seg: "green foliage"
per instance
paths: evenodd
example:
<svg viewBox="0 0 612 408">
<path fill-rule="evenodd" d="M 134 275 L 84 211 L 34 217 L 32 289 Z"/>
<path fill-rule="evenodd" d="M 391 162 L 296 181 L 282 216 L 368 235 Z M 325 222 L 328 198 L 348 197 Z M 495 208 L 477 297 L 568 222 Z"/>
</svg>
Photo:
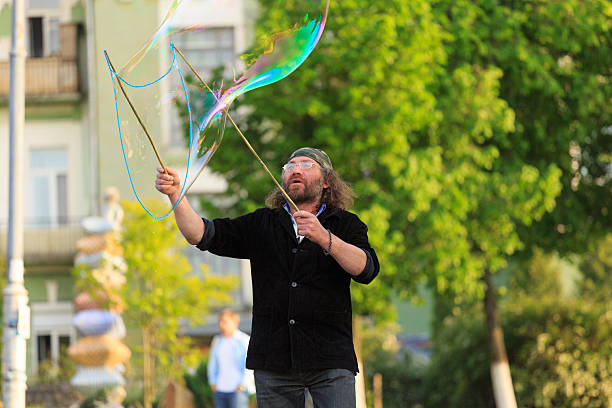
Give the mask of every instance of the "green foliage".
<svg viewBox="0 0 612 408">
<path fill-rule="evenodd" d="M 586 254 L 580 266 L 583 277 L 580 289 L 583 295 L 596 298 L 603 301 L 610 299 L 612 292 L 612 234 L 608 234 L 605 238 L 597 242 L 593 250 Z"/>
<path fill-rule="evenodd" d="M 312 55 L 293 75 L 278 83 L 246 94 L 236 105 L 249 105 L 248 116 L 234 115 L 253 146 L 272 169 L 279 169 L 292 150 L 303 145 L 325 148 L 339 173 L 352 184 L 359 196 L 354 209 L 369 227 L 370 240 L 380 256 L 382 275 L 368 287 L 355 285 L 355 311 L 388 319 L 391 290 L 409 298 L 424 281 L 444 300 L 447 317 L 436 334 L 436 350 L 423 392 L 425 406 L 493 406 L 483 313 L 472 311 L 484 292 L 480 279 L 486 270 L 494 273 L 506 267 L 509 259 L 538 247 L 564 254 L 587 250 L 597 237 L 609 230 L 611 202 L 609 168 L 611 150 L 612 82 L 609 59 L 612 54 L 612 2 L 608 0 L 527 1 L 495 2 L 482 0 L 388 1 L 349 0 L 332 3 L 326 31 Z M 608 404 L 609 329 L 605 307 L 582 300 L 564 301 L 533 295 L 503 306 L 503 323 L 520 406 L 602 406 Z M 242 213 L 260 206 L 273 184 L 232 129 L 227 129 L 222 146 L 209 165 L 228 180 L 228 197 L 239 198 L 225 215 Z M 299 9 L 298 2 L 288 2 L 281 8 L 276 0 L 262 0 L 258 33 L 278 32 L 286 15 Z M 536 268 L 515 282 L 522 286 L 538 274 Z M 543 278 L 535 284 L 542 294 L 551 281 Z"/>
<path fill-rule="evenodd" d="M 107 399 L 108 394 L 108 390 L 103 388 L 97 391 L 92 395 L 86 398 L 79 406 L 79 408 L 96 408 L 105 403 Z"/>
<path fill-rule="evenodd" d="M 499 80 L 499 94 L 515 115 L 514 131 L 506 134 L 497 144 L 502 161 L 518 159 L 535 167 L 541 172 L 552 164 L 561 172 L 562 189 L 555 203 L 555 209 L 534 225 L 518 226 L 521 238 L 529 247 L 534 244 L 562 253 L 583 251 L 595 235 L 600 235 L 610 228 L 609 210 L 611 206 L 610 179 L 606 164 L 610 162 L 612 147 L 610 129 L 612 82 L 609 69 L 612 44 L 612 3 L 608 0 L 577 0 L 542 2 L 498 2 L 462 0 L 443 0 L 435 9 L 439 19 L 451 36 L 449 61 L 458 68 L 467 62 L 475 69 L 498 68 L 503 75 Z"/>
<path fill-rule="evenodd" d="M 127 408 L 141 408 L 143 405 L 143 389 L 140 387 L 133 386 L 126 387 L 126 398 L 122 401 L 122 405 Z"/>
<path fill-rule="evenodd" d="M 356 313 L 371 315 L 382 320 L 394 318 L 389 287 L 383 284 L 384 278 L 389 282 L 397 274 L 405 275 L 404 267 L 407 263 L 405 237 L 407 225 L 406 211 L 411 205 L 396 189 L 395 184 L 403 177 L 414 132 L 423 131 L 441 116 L 434 110 L 435 98 L 427 89 L 434 81 L 445 56 L 441 44 L 443 35 L 434 21 L 428 3 L 422 0 L 409 2 L 402 1 L 374 2 L 359 0 L 332 3 L 326 29 L 319 44 L 313 53 L 295 73 L 278 83 L 249 93 L 234 104 L 232 114 L 251 143 L 279 179 L 281 166 L 292 151 L 301 146 L 318 146 L 330 153 L 335 167 L 359 194 L 354 211 L 369 225 L 369 236 L 383 266 L 383 280 L 376 280 L 366 287 L 356 284 L 353 291 Z M 210 164 L 213 170 L 223 175 L 228 182 L 227 197 L 240 197 L 230 210 L 208 207 L 211 216 L 240 214 L 263 205 L 265 197 L 275 186 L 232 128 L 227 127 L 221 147 Z M 288 2 L 280 9 L 274 0 L 260 1 L 261 15 L 257 28 L 259 34 L 280 31 L 289 14 L 302 12 L 299 2 Z M 410 275 L 395 288 L 407 294 L 413 291 L 421 277 Z M 431 195 L 430 183 L 426 181 L 421 193 Z M 237 109 L 242 105 L 248 105 L 248 109 Z"/>
<path fill-rule="evenodd" d="M 142 408 L 144 405 L 144 392 L 143 388 L 130 387 L 126 390 L 127 394 L 125 398 L 122 402 L 122 406 L 129 408 Z M 163 392 L 157 395 L 152 403 L 152 408 L 159 408 L 159 404 L 163 396 Z"/>
<path fill-rule="evenodd" d="M 425 407 L 448 407 L 452 406 L 479 407 L 494 407 L 492 389 L 489 372 L 489 358 L 483 312 L 476 312 L 471 309 L 468 313 L 446 317 L 443 326 L 437 330 L 434 345 L 434 351 L 423 381 L 422 396 Z M 503 324 L 504 334 L 509 329 Z"/>
<path fill-rule="evenodd" d="M 308 144 L 328 150 L 339 173 L 352 184 L 359 196 L 354 209 L 370 227 L 370 237 L 384 267 L 380 279 L 367 287 L 355 285 L 355 311 L 389 319 L 394 317 L 388 301 L 392 286 L 403 298 L 414 296 L 418 284 L 424 281 L 441 294 L 459 300 L 481 298 L 484 292 L 480 279 L 485 270 L 495 272 L 506 266 L 508 258 L 537 244 L 545 245 L 568 237 L 558 245 L 575 249 L 586 231 L 597 233 L 603 229 L 609 201 L 609 178 L 602 177 L 608 144 L 602 142 L 611 112 L 612 81 L 609 72 L 609 57 L 612 46 L 609 21 L 610 1 L 528 2 L 494 3 L 486 1 L 384 1 L 355 0 L 332 3 L 326 30 L 316 50 L 296 72 L 282 81 L 247 94 L 235 106 L 235 116 L 251 143 L 271 168 L 278 170 L 292 150 Z M 227 129 L 222 146 L 209 165 L 229 181 L 227 197 L 240 197 L 224 215 L 237 214 L 259 207 L 274 185 L 231 127 Z M 301 12 L 299 2 L 289 2 L 279 9 L 275 0 L 263 0 L 257 30 L 258 34 L 280 31 L 289 14 Z M 576 170 L 568 153 L 573 142 L 582 153 Z M 583 165 L 590 171 L 573 190 L 570 184 Z"/>
<path fill-rule="evenodd" d="M 35 380 L 39 383 L 70 382 L 76 371 L 76 362 L 67 356 L 67 347 L 61 346 L 60 355 L 57 364 L 53 364 L 50 358 L 47 359 L 39 363 L 38 369 L 38 373 Z"/>
<path fill-rule="evenodd" d="M 508 286 L 510 297 L 519 299 L 526 294 L 533 296 L 554 296 L 558 297 L 562 295 L 561 275 L 561 269 L 559 260 L 556 256 L 544 253 L 541 249 L 536 248 L 531 259 L 527 262 L 522 262 L 512 268 Z"/>
<path fill-rule="evenodd" d="M 607 407 L 612 399 L 612 351 L 609 347 L 612 336 L 612 315 L 609 297 L 583 296 L 575 297 L 562 294 L 560 281 L 562 266 L 556 254 L 546 254 L 537 249 L 530 261 L 514 267 L 509 282 L 509 297 L 500 305 L 503 330 L 518 404 L 522 407 Z M 493 407 L 488 361 L 487 340 L 481 307 L 474 304 L 456 308 L 444 318 L 436 332 L 433 357 L 426 373 L 421 391 L 423 404 L 428 407 L 456 406 Z M 612 282 L 606 282 L 606 278 L 596 283 L 604 293 L 609 293 Z M 594 251 L 584 258 L 596 264 L 602 252 Z M 610 243 L 606 239 L 596 246 L 603 247 Z"/>
<path fill-rule="evenodd" d="M 194 396 L 194 401 L 196 408 L 208 408 L 214 406 L 213 397 L 213 392 L 208 382 L 207 371 L 207 361 L 202 360 L 193 375 L 186 372 L 183 376 L 187 388 L 191 391 Z"/>
<path fill-rule="evenodd" d="M 209 274 L 204 265 L 200 273 L 194 273 L 186 258 L 180 250 L 187 245 L 180 235 L 173 218 L 168 217 L 163 220 L 153 220 L 140 207 L 138 203 L 123 202 L 125 212 L 123 238 L 125 253 L 124 257 L 128 267 L 126 275 L 127 283 L 123 289 L 122 297 L 126 305 L 125 317 L 127 322 L 141 329 L 154 356 L 156 369 L 167 379 L 178 379 L 181 375 L 183 365 L 190 366 L 199 358 L 198 351 L 191 347 L 191 339 L 187 336 L 181 336 L 180 323 L 184 319 L 191 324 L 197 324 L 203 322 L 203 317 L 212 307 L 231 302 L 231 296 L 227 293 L 237 285 L 236 277 L 222 277 Z M 161 209 L 162 203 L 155 201 L 146 203 L 147 208 Z M 147 352 L 140 345 L 131 348 L 139 353 Z"/>
<path fill-rule="evenodd" d="M 531 299 L 531 302 L 523 302 L 505 313 L 509 327 L 515 328 L 512 334 L 507 336 L 508 349 L 517 350 L 510 359 L 510 363 L 515 360 L 524 362 L 514 368 L 513 373 L 518 400 L 537 407 L 585 406 L 592 407 L 607 407 L 612 401 L 612 353 L 609 346 L 612 335 L 612 313 L 610 313 L 610 303 L 597 303 L 587 300 L 560 301 L 556 299 L 542 302 L 542 299 Z"/>
<path fill-rule="evenodd" d="M 407 351 L 403 351 L 399 353 L 387 351 L 383 349 L 379 349 L 372 357 L 370 361 L 366 361 L 366 370 L 368 384 L 372 384 L 374 374 L 379 373 L 382 375 L 383 390 L 383 406 L 394 407 L 420 407 L 421 399 L 420 390 L 422 385 L 425 367 L 422 363 L 417 362 L 413 356 Z M 370 401 L 373 395 L 368 395 Z"/>
<path fill-rule="evenodd" d="M 520 407 L 606 407 L 612 400 L 612 352 L 609 345 L 612 334 L 612 316 L 609 303 L 603 304 L 581 299 L 560 299 L 556 297 L 531 297 L 525 297 L 519 302 L 509 302 L 502 307 L 502 322 L 517 401 Z M 487 342 L 482 315 L 462 314 L 461 316 L 448 318 L 436 341 L 436 349 L 425 378 L 422 391 L 424 405 L 428 407 L 466 406 L 475 407 L 494 407 L 489 376 Z"/>
</svg>

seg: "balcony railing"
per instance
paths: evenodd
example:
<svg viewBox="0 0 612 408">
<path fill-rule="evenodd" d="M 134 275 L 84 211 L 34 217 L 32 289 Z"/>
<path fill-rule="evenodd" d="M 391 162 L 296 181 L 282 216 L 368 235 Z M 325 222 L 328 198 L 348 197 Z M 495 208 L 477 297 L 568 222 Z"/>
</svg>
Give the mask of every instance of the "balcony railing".
<svg viewBox="0 0 612 408">
<path fill-rule="evenodd" d="M 63 94 L 70 94 L 78 92 L 79 88 L 78 73 L 76 59 L 66 59 L 59 57 L 49 57 L 47 58 L 34 58 L 26 60 L 25 83 L 25 90 L 26 96 L 49 96 Z M 9 92 L 9 86 L 10 66 L 8 61 L 2 61 L 0 64 L 0 96 L 8 97 Z"/>
<path fill-rule="evenodd" d="M 79 92 L 79 72 L 77 62 L 77 28 L 75 24 L 64 24 L 60 27 L 61 47 L 58 55 L 39 58 L 27 58 L 25 66 L 25 89 L 26 97 L 41 97 L 56 96 L 66 94 L 73 94 Z M 0 98 L 9 96 L 10 60 L 0 61 Z"/>
<path fill-rule="evenodd" d="M 27 264 L 38 264 L 71 263 L 77 253 L 76 244 L 77 240 L 84 236 L 80 222 L 81 218 L 75 219 L 64 219 L 44 220 L 39 219 L 35 220 L 25 220 L 24 225 L 24 262 Z M 7 244 L 8 222 L 0 222 L 0 252 L 6 260 Z"/>
</svg>

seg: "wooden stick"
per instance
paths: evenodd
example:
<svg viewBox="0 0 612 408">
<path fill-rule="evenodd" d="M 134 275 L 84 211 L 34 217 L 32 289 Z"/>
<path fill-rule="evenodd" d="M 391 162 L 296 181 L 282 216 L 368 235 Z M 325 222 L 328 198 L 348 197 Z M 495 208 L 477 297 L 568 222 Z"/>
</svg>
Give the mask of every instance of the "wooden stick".
<svg viewBox="0 0 612 408">
<path fill-rule="evenodd" d="M 121 80 L 117 75 L 117 81 L 124 96 L 128 103 L 141 126 L 147 136 L 149 141 L 152 146 L 156 156 L 160 164 L 164 170 L 165 174 L 169 174 L 162 160 L 154 142 L 142 120 L 141 119 L 123 87 Z M 117 74 L 117 73 L 110 59 L 110 55 L 106 54 L 108 59 L 109 64 L 112 70 Z"/>
<path fill-rule="evenodd" d="M 252 147 L 246 138 L 232 118 L 229 113 L 227 109 L 225 109 L 227 116 L 247 146 L 257 159 L 282 193 L 289 203 L 293 206 L 296 211 L 299 211 L 299 209 L 269 170 L 265 163 L 261 159 L 254 149 Z M 207 89 L 215 98 L 219 103 L 219 100 L 214 92 L 197 72 L 192 65 L 188 62 L 186 58 L 180 50 L 174 46 L 175 49 L 196 76 Z"/>
</svg>

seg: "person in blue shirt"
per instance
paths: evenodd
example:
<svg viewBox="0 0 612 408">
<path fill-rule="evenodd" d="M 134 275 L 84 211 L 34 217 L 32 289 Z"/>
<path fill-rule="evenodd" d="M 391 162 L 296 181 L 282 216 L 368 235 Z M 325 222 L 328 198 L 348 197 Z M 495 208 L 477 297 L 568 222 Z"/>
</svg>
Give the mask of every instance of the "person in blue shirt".
<svg viewBox="0 0 612 408">
<path fill-rule="evenodd" d="M 224 309 L 219 316 L 219 326 L 221 334 L 214 337 L 211 346 L 209 361 L 207 366 L 209 382 L 214 393 L 215 407 L 220 408 L 248 408 L 248 394 L 254 394 L 254 383 L 252 370 L 246 370 L 246 360 L 248 345 L 250 337 L 238 329 L 240 318 L 238 314 L 229 309 Z"/>
</svg>

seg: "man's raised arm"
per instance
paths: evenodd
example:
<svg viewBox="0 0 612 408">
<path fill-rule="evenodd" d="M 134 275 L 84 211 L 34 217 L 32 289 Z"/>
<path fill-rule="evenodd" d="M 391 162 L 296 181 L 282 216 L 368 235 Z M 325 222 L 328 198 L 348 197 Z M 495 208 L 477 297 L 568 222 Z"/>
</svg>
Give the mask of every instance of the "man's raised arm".
<svg viewBox="0 0 612 408">
<path fill-rule="evenodd" d="M 201 241 L 204 234 L 205 225 L 202 219 L 193 209 L 190 205 L 187 199 L 182 199 L 176 206 L 174 210 L 174 214 L 177 226 L 182 234 L 190 244 L 195 245 Z M 167 196 L 173 206 L 178 199 L 181 191 L 180 178 L 177 172 L 167 167 L 168 174 L 165 173 L 162 167 L 158 167 L 158 172 L 155 183 L 156 189 Z"/>
</svg>

